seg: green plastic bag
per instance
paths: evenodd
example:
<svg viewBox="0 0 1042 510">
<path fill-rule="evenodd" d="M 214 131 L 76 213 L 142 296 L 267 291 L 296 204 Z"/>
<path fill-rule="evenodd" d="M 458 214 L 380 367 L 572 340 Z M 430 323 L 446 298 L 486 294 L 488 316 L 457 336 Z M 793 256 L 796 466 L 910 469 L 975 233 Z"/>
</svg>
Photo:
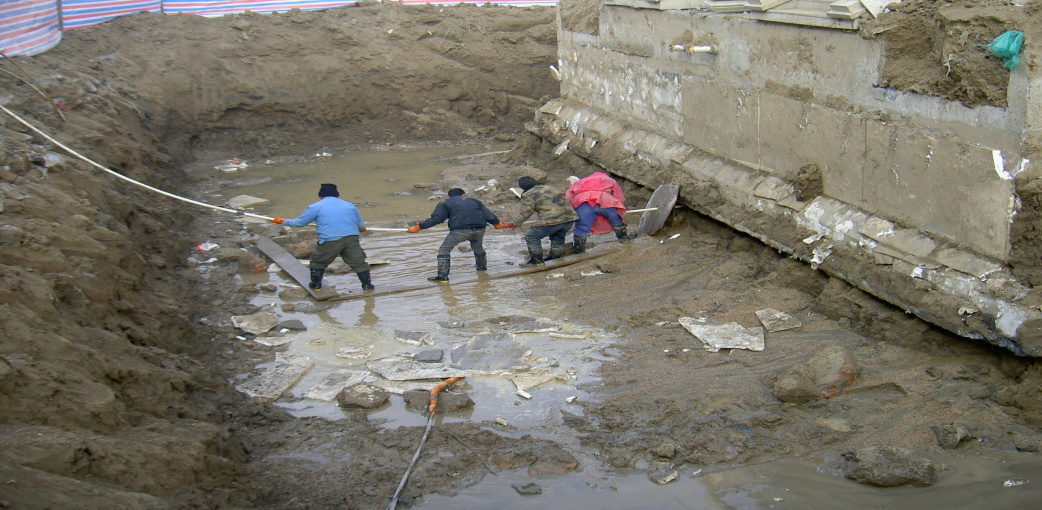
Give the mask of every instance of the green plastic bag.
<svg viewBox="0 0 1042 510">
<path fill-rule="evenodd" d="M 1007 31 L 993 40 L 987 47 L 993 55 L 1004 59 L 1004 66 L 1011 71 L 1015 71 L 1019 63 L 1019 56 L 1023 43 L 1023 32 L 1017 31 Z"/>
</svg>

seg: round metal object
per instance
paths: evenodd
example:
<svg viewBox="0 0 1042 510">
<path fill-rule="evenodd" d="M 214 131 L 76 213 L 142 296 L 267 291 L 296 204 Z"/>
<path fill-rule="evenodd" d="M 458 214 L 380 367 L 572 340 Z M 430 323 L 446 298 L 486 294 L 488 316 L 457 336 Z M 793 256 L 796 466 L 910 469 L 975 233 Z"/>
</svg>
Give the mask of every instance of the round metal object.
<svg viewBox="0 0 1042 510">
<path fill-rule="evenodd" d="M 676 203 L 679 192 L 679 186 L 672 184 L 663 184 L 656 189 L 647 203 L 646 208 L 650 208 L 654 207 L 658 210 L 643 213 L 638 224 L 638 231 L 650 235 L 657 233 L 663 227 Z"/>
</svg>

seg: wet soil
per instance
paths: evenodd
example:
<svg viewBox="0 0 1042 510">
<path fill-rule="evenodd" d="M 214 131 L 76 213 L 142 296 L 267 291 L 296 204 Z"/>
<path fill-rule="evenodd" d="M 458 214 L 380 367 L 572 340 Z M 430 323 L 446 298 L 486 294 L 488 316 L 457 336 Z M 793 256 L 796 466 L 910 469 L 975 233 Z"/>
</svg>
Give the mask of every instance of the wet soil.
<svg viewBox="0 0 1042 510">
<path fill-rule="evenodd" d="M 235 383 L 273 357 L 272 349 L 241 340 L 229 317 L 255 312 L 258 286 L 242 279 L 265 261 L 251 249 L 251 237 L 273 229 L 161 198 L 67 158 L 55 157 L 54 145 L 5 115 L 0 128 L 4 157 L 0 238 L 0 444 L 0 506 L 19 508 L 384 508 L 413 454 L 421 427 L 386 430 L 356 411 L 337 421 L 295 417 L 279 406 L 253 402 L 233 389 Z M 816 463 L 866 444 L 905 446 L 928 455 L 941 451 L 932 427 L 957 423 L 968 431 L 958 452 L 971 457 L 992 450 L 1038 452 L 1042 422 L 1039 365 L 935 329 L 704 218 L 678 210 L 663 236 L 638 238 L 618 253 L 574 268 L 558 279 L 533 278 L 513 299 L 555 300 L 573 317 L 610 331 L 622 341 L 586 391 L 594 396 L 576 413 L 562 407 L 557 434 L 576 438 L 575 444 L 530 433 L 504 434 L 481 424 L 456 421 L 440 424 L 425 449 L 438 455 L 418 464 L 403 495 L 406 506 L 425 494 L 451 495 L 497 470 L 529 472 L 538 477 L 576 469 L 576 457 L 626 476 L 659 459 L 710 470 L 779 459 Z M 203 19 L 187 16 L 135 16 L 70 34 L 57 49 L 36 57 L 15 59 L 36 84 L 62 105 L 64 120 L 23 80 L 0 74 L 4 105 L 104 165 L 158 187 L 202 198 L 231 186 L 211 169 L 225 159 L 305 161 L 322 151 L 409 143 L 471 145 L 474 153 L 496 152 L 488 140 L 517 141 L 516 149 L 447 171 L 443 184 L 479 184 L 541 171 L 554 186 L 589 170 L 584 161 L 520 132 L 534 105 L 557 91 L 546 67 L 555 61 L 554 10 L 470 6 L 408 8 L 373 5 L 327 12 Z M 861 379 L 840 395 L 804 404 L 783 404 L 770 393 L 775 375 L 810 357 L 824 345 L 843 345 L 863 368 Z M 799 317 L 804 327 L 768 336 L 766 351 L 706 353 L 675 320 L 697 315 L 756 327 L 755 310 L 772 307 Z M 203 269 L 194 246 L 204 239 L 234 249 Z M 485 202 L 507 212 L 513 203 L 505 190 Z M 626 185 L 633 205 L 650 192 Z M 600 266 L 605 275 L 580 276 Z"/>
</svg>

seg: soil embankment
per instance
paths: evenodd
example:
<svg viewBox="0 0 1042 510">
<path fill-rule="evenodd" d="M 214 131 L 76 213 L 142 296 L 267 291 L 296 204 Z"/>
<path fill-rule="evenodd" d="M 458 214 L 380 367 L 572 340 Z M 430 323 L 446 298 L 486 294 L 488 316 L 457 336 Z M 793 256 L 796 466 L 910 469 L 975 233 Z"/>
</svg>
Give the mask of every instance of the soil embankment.
<svg viewBox="0 0 1042 510">
<path fill-rule="evenodd" d="M 384 508 L 423 431 L 415 428 L 386 433 L 355 413 L 338 422 L 292 418 L 276 407 L 250 402 L 229 385 L 272 352 L 238 340 L 228 318 L 256 311 L 247 301 L 256 288 L 235 278 L 261 260 L 244 250 L 249 233 L 229 218 L 186 207 L 102 175 L 80 162 L 54 157 L 54 148 L 5 115 L 0 122 L 3 161 L 0 242 L 0 446 L 0 502 L 14 508 Z M 563 279 L 534 284 L 529 297 L 567 302 L 577 319 L 594 321 L 625 336 L 618 362 L 604 366 L 598 401 L 586 403 L 585 417 L 562 412 L 564 423 L 615 469 L 630 470 L 646 459 L 713 468 L 783 458 L 810 460 L 876 443 L 937 452 L 936 428 L 964 430 L 957 443 L 1038 452 L 1042 412 L 1037 364 L 950 336 L 712 222 L 679 211 L 669 228 L 676 240 L 642 238 L 602 263 L 609 274 L 579 282 L 578 267 Z M 180 192 L 218 187 L 186 170 L 235 156 L 254 160 L 371 144 L 512 138 L 557 85 L 546 68 L 556 60 L 554 10 L 466 6 L 409 8 L 375 5 L 329 11 L 206 19 L 188 16 L 134 16 L 68 35 L 58 48 L 37 57 L 16 59 L 21 69 L 0 74 L 3 105 L 108 167 L 155 186 Z M 440 454 L 414 471 L 403 501 L 434 490 L 446 494 L 479 480 L 490 469 L 575 465 L 560 445 L 524 436 L 514 440 L 472 424 L 455 424 L 432 436 L 425 448 Z M 826 346 L 842 345 L 858 360 L 862 376 L 847 394 L 802 404 L 782 404 L 770 390 L 777 376 Z M 706 353 L 675 320 L 693 314 L 755 327 L 755 310 L 772 307 L 796 315 L 805 323 L 799 332 L 772 338 L 766 352 Z M 584 162 L 527 137 L 507 163 L 544 169 L 555 184 L 584 171 Z M 210 270 L 195 267 L 192 249 L 205 238 L 225 247 Z M 64 121 L 18 74 L 23 73 L 63 106 Z M 628 188 L 638 204 L 648 191 Z M 475 451 L 487 453 L 488 466 L 475 461 Z M 273 451 L 295 454 L 266 462 Z"/>
</svg>

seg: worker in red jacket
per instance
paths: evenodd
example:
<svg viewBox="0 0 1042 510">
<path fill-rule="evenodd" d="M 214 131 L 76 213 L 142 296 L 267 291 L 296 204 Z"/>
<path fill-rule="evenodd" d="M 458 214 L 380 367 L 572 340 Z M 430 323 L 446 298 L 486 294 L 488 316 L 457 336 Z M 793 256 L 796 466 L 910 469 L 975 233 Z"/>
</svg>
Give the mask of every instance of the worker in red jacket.
<svg viewBox="0 0 1042 510">
<path fill-rule="evenodd" d="M 573 233 L 573 253 L 583 253 L 590 233 L 596 234 L 614 232 L 620 242 L 625 242 L 635 237 L 628 234 L 624 220 L 626 209 L 624 204 L 625 197 L 619 184 L 604 172 L 595 172 L 573 183 L 565 194 L 579 218 Z"/>
</svg>

